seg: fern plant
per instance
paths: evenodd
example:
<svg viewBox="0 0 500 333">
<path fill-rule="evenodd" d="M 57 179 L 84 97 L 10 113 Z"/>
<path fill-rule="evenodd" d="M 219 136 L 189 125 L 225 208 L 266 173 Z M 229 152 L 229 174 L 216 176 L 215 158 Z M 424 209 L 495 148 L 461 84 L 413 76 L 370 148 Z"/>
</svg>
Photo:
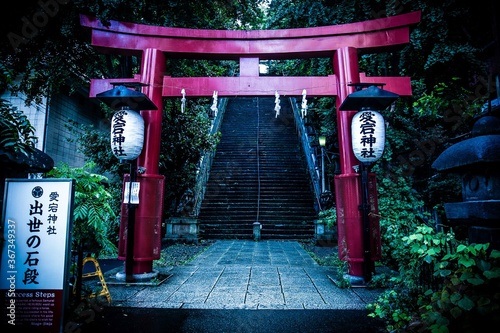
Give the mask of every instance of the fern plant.
<svg viewBox="0 0 500 333">
<path fill-rule="evenodd" d="M 112 196 L 105 187 L 106 177 L 89 171 L 94 167 L 94 163 L 87 163 L 84 167 L 78 168 L 71 168 L 65 164 L 55 168 L 46 174 L 47 178 L 70 178 L 75 180 L 75 193 L 73 217 L 73 227 L 72 231 L 73 249 L 79 252 L 83 252 L 96 257 L 103 255 L 116 255 L 117 247 L 110 239 L 110 232 L 117 222 L 116 215 L 112 209 L 111 202 Z"/>
<path fill-rule="evenodd" d="M 67 164 L 63 164 L 59 167 L 54 168 L 45 175 L 49 178 L 70 178 L 75 180 L 75 187 L 73 211 L 72 245 L 72 249 L 77 255 L 76 269 L 76 283 L 74 287 L 75 295 L 82 295 L 83 256 L 89 256 L 98 257 L 99 255 L 106 254 L 111 255 L 117 253 L 117 247 L 110 239 L 110 234 L 113 224 L 117 223 L 116 216 L 112 208 L 111 202 L 112 196 L 107 190 L 105 184 L 107 181 L 107 177 L 91 172 L 95 165 L 93 162 L 88 162 L 84 167 L 78 168 L 71 168 Z"/>
</svg>

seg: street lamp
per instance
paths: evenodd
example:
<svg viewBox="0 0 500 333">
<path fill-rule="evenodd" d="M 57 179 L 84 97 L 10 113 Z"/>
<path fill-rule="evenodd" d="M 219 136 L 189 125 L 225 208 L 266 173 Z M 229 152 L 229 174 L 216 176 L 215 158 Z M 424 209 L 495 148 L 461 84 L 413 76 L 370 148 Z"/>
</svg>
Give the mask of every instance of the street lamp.
<svg viewBox="0 0 500 333">
<path fill-rule="evenodd" d="M 319 144 L 321 148 L 321 158 L 322 172 L 321 176 L 322 180 L 322 186 L 321 190 L 323 194 L 325 191 L 325 170 L 324 153 L 324 149 L 326 145 L 326 138 L 325 136 L 321 136 L 317 139 L 319 140 Z"/>
<path fill-rule="evenodd" d="M 385 126 L 383 117 L 377 110 L 383 110 L 399 98 L 399 95 L 384 90 L 378 87 L 385 84 L 374 84 L 376 83 L 364 84 L 359 83 L 354 85 L 357 91 L 348 95 L 339 108 L 340 111 L 359 110 L 352 118 L 351 129 L 353 152 L 356 158 L 360 161 L 361 185 L 361 204 L 363 227 L 363 275 L 365 282 L 368 282 L 374 272 L 374 266 L 372 261 L 371 252 L 372 243 L 370 238 L 372 227 L 370 224 L 370 213 L 369 172 L 370 166 L 378 160 L 383 154 L 385 142 Z"/>
<path fill-rule="evenodd" d="M 334 204 L 334 199 L 331 191 L 327 188 L 326 184 L 325 165 L 326 167 L 325 160 L 325 155 L 326 137 L 321 135 L 318 139 L 321 150 L 321 179 L 322 181 L 320 199 L 320 209 L 325 210 L 331 208 Z"/>
<path fill-rule="evenodd" d="M 333 197 L 331 192 L 326 187 L 325 164 L 325 155 L 326 137 L 321 135 L 318 139 L 321 150 L 321 178 L 322 182 L 320 198 L 320 209 L 330 209 L 333 204 Z"/>
<path fill-rule="evenodd" d="M 130 163 L 130 180 L 124 184 L 123 202 L 127 204 L 128 213 L 127 218 L 126 252 L 125 271 L 126 281 L 130 282 L 134 280 L 133 272 L 135 225 L 135 210 L 139 203 L 139 197 L 140 183 L 137 182 L 137 159 L 142 151 L 144 140 L 144 121 L 138 111 L 143 110 L 156 110 L 157 108 L 151 100 L 144 94 L 137 90 L 145 84 L 135 83 L 120 83 L 110 90 L 97 94 L 96 98 L 117 111 L 112 117 L 111 126 L 111 148 L 114 155 L 119 159 L 121 163 Z M 129 89 L 130 86 L 136 89 L 136 90 Z"/>
</svg>

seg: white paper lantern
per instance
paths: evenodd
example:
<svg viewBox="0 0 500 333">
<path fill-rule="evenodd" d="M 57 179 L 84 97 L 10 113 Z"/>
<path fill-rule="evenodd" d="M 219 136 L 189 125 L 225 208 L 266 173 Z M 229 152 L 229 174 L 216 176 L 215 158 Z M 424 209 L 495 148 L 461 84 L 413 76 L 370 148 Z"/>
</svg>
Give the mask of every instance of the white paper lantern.
<svg viewBox="0 0 500 333">
<path fill-rule="evenodd" d="M 111 148 L 114 155 L 121 160 L 135 160 L 141 153 L 144 142 L 144 120 L 140 114 L 130 109 L 122 109 L 113 115 L 111 123 Z"/>
<path fill-rule="evenodd" d="M 356 158 L 361 162 L 368 163 L 372 163 L 378 160 L 383 154 L 385 143 L 385 125 L 383 116 L 379 112 L 370 110 L 362 110 L 355 114 L 352 120 L 351 128 L 353 151 Z"/>
</svg>

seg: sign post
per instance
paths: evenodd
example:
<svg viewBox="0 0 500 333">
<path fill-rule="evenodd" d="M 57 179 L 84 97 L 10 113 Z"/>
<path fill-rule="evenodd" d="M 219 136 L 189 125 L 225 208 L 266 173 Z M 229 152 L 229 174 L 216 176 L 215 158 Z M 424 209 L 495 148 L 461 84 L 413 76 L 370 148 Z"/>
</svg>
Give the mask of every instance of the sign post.
<svg viewBox="0 0 500 333">
<path fill-rule="evenodd" d="M 6 179 L 5 184 L 2 229 L 2 249 L 0 267 L 0 287 L 2 310 L 2 327 L 12 331 L 22 331 L 56 333 L 62 331 L 64 320 L 64 311 L 69 294 L 69 272 L 74 191 L 74 179 Z"/>
</svg>

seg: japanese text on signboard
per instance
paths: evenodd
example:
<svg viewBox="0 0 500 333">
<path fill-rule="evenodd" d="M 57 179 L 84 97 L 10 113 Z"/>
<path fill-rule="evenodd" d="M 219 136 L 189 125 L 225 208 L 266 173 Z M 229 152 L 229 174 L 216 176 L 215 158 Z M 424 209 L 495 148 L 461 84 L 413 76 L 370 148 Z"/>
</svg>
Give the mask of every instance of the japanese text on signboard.
<svg viewBox="0 0 500 333">
<path fill-rule="evenodd" d="M 37 269 L 40 260 L 39 251 L 35 250 L 41 245 L 42 240 L 39 234 L 42 230 L 47 233 L 48 236 L 57 234 L 57 222 L 58 200 L 59 195 L 56 191 L 49 194 L 49 203 L 44 216 L 44 209 L 43 204 L 36 199 L 43 195 L 43 189 L 41 186 L 37 186 L 32 190 L 33 202 L 30 203 L 29 214 L 30 218 L 28 223 L 29 231 L 26 243 L 28 250 L 26 252 L 24 264 L 26 268 L 22 282 L 25 284 L 38 284 L 38 277 L 39 273 Z M 45 223 L 47 228 L 42 229 Z M 44 241 L 50 241 L 47 237 Z"/>
</svg>

